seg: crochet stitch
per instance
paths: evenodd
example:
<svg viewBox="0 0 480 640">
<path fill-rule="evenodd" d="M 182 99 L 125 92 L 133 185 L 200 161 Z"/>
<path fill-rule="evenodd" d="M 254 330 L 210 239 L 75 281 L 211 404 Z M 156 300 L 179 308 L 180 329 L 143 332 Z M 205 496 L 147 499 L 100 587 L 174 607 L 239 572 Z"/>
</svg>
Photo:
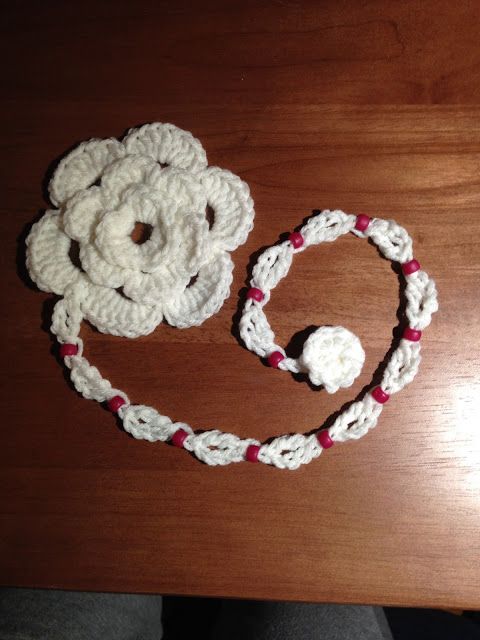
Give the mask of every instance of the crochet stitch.
<svg viewBox="0 0 480 640">
<path fill-rule="evenodd" d="M 49 185 L 50 199 L 60 208 L 47 211 L 41 220 L 34 225 L 28 238 L 27 265 L 32 278 L 41 289 L 63 295 L 66 313 L 82 316 L 103 332 L 132 338 L 152 332 L 164 317 L 169 324 L 182 328 L 200 324 L 218 311 L 229 294 L 233 267 L 229 253 L 244 243 L 253 225 L 254 209 L 247 185 L 231 172 L 207 165 L 206 155 L 199 141 L 189 133 L 169 124 L 153 123 L 130 131 L 123 141 L 94 139 L 79 145 L 60 162 Z M 131 235 L 137 222 L 151 226 L 150 238 L 140 245 L 132 241 Z M 68 257 L 73 241 L 78 242 L 81 270 Z M 207 205 L 213 209 L 215 218 L 211 229 L 206 216 Z M 65 341 L 73 340 L 74 334 L 56 334 Z"/>
<path fill-rule="evenodd" d="M 412 257 L 412 241 L 404 229 L 392 221 L 349 215 L 339 211 L 325 211 L 312 218 L 288 240 L 262 252 L 253 270 L 250 290 L 240 322 L 240 333 L 247 347 L 263 358 L 278 354 L 275 366 L 286 371 L 307 373 L 314 384 L 323 384 L 329 392 L 351 383 L 363 364 L 364 355 L 357 337 L 341 327 L 322 327 L 309 337 L 299 360 L 288 358 L 282 348 L 275 344 L 275 337 L 263 310 L 271 291 L 288 272 L 294 254 L 311 245 L 331 241 L 348 232 L 373 240 L 385 257 L 401 263 L 406 282 L 406 314 L 409 325 L 386 367 L 380 386 L 367 393 L 338 416 L 328 430 L 318 429 L 309 434 L 282 435 L 264 443 L 217 430 L 195 431 L 185 423 L 175 422 L 148 406 L 131 404 L 127 394 L 113 387 L 83 355 L 83 342 L 79 336 L 82 319 L 87 319 L 104 332 L 133 337 L 151 332 L 163 318 L 179 327 L 198 324 L 218 310 L 228 293 L 231 275 L 229 252 L 245 240 L 253 220 L 253 206 L 246 184 L 229 172 L 207 167 L 205 154 L 197 139 L 171 125 L 155 124 L 132 130 L 122 143 L 114 140 L 84 142 L 61 162 L 50 184 L 51 200 L 61 208 L 48 212 L 33 227 L 27 242 L 27 263 L 31 275 L 41 289 L 64 295 L 54 308 L 52 326 L 74 386 L 85 398 L 107 403 L 122 421 L 125 430 L 136 438 L 154 441 L 167 441 L 190 452 L 208 465 L 221 465 L 248 460 L 291 470 L 310 462 L 335 443 L 361 437 L 374 427 L 386 401 L 414 378 L 420 362 L 420 336 L 438 307 L 435 284 Z M 136 220 L 144 221 L 153 227 L 151 239 L 136 247 L 129 237 Z M 74 265 L 68 256 L 73 238 L 79 243 L 83 271 Z M 210 231 L 203 218 L 207 202 L 215 209 L 215 223 Z M 198 280 L 188 288 L 189 278 L 198 270 Z M 164 170 L 157 164 L 171 164 Z"/>
</svg>

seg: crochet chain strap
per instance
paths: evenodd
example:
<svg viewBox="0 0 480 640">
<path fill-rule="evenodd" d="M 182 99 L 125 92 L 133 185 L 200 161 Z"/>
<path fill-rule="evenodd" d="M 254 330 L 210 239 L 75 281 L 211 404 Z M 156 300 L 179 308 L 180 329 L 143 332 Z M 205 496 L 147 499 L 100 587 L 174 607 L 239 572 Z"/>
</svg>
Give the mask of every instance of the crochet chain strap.
<svg viewBox="0 0 480 640">
<path fill-rule="evenodd" d="M 401 264 L 405 279 L 406 315 L 409 325 L 386 366 L 380 386 L 366 393 L 361 400 L 352 403 L 335 420 L 328 430 L 318 429 L 309 434 L 282 435 L 262 444 L 254 438 L 243 438 L 219 430 L 195 431 L 187 424 L 175 422 L 148 406 L 132 404 L 125 392 L 114 388 L 83 355 L 83 343 L 79 336 L 81 322 L 84 316 L 82 308 L 87 293 L 80 281 L 66 289 L 63 299 L 55 305 L 52 322 L 52 330 L 64 348 L 64 360 L 76 390 L 86 398 L 107 403 L 121 418 L 125 430 L 136 438 L 151 441 L 169 441 L 184 448 L 208 465 L 222 465 L 249 460 L 292 470 L 312 461 L 334 443 L 360 438 L 376 425 L 385 401 L 414 379 L 420 363 L 420 336 L 438 307 L 435 283 L 413 258 L 411 239 L 405 229 L 392 220 L 370 219 L 365 216 L 348 215 L 341 211 L 323 211 L 309 220 L 302 228 L 287 240 L 264 251 L 253 268 L 251 284 L 253 295 L 247 297 L 240 322 L 240 333 L 247 347 L 262 358 L 274 353 L 281 353 L 278 369 L 299 372 L 298 361 L 287 357 L 283 349 L 275 343 L 275 337 L 264 311 L 272 290 L 288 273 L 294 254 L 312 245 L 333 241 L 342 235 L 351 232 L 362 238 L 371 238 L 385 257 Z"/>
</svg>

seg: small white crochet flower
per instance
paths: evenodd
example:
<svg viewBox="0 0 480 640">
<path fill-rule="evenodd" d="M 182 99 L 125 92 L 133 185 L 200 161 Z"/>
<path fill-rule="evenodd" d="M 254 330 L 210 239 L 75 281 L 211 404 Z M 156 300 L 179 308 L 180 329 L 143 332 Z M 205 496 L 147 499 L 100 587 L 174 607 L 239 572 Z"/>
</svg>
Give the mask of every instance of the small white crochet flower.
<svg viewBox="0 0 480 640">
<path fill-rule="evenodd" d="M 365 360 L 365 354 L 358 337 L 343 327 L 333 327 L 325 326 L 318 329 L 308 337 L 304 344 L 302 354 L 298 361 L 314 385 L 323 385 L 328 393 L 334 393 L 340 388 L 351 386 L 354 380 L 360 373 Z"/>
<path fill-rule="evenodd" d="M 60 209 L 48 211 L 33 227 L 28 240 L 28 267 L 32 278 L 41 289 L 68 296 L 72 291 L 82 289 L 82 314 L 103 332 L 131 337 L 150 333 L 164 318 L 176 327 L 196 326 L 218 311 L 229 293 L 233 267 L 229 252 L 244 243 L 253 225 L 254 209 L 247 185 L 231 172 L 208 166 L 205 153 L 200 143 L 189 133 L 169 124 L 155 123 L 131 130 L 123 141 L 94 139 L 81 144 L 61 161 L 49 185 L 50 199 Z M 136 244 L 131 236 L 137 222 L 151 226 L 151 235 L 143 244 Z M 81 270 L 69 257 L 72 241 L 78 242 Z M 208 205 L 214 210 L 214 221 L 211 229 L 206 215 Z"/>
</svg>

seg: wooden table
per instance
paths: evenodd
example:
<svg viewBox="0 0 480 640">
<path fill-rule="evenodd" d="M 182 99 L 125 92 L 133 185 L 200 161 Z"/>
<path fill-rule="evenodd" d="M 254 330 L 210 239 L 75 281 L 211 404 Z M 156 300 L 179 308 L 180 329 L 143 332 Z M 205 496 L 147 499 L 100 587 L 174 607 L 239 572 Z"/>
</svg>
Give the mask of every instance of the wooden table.
<svg viewBox="0 0 480 640">
<path fill-rule="evenodd" d="M 3 323 L 0 582 L 13 585 L 318 601 L 471 607 L 480 607 L 480 431 L 479 283 L 480 181 L 480 10 L 474 1 L 389 2 L 117 2 L 13 3 L 6 7 L 2 30 L 2 203 L 1 208 Z M 198 328 L 183 331 L 162 325 L 150 336 L 132 341 L 104 336 L 86 327 L 83 332 L 89 359 L 132 398 L 200 428 L 216 427 L 263 439 L 280 433 L 313 429 L 367 385 L 392 342 L 392 328 L 397 326 L 399 279 L 372 247 L 351 237 L 297 256 L 291 272 L 274 293 L 267 312 L 282 345 L 309 325 L 342 324 L 360 336 L 367 355 L 364 371 L 351 388 L 330 396 L 265 366 L 241 346 L 231 326 L 247 276 L 249 258 L 319 207 L 395 218 L 413 235 L 416 256 L 438 283 L 441 310 L 424 336 L 423 362 L 417 380 L 387 404 L 377 428 L 361 441 L 334 447 L 309 466 L 292 473 L 249 463 L 210 469 L 176 448 L 129 439 L 100 405 L 82 399 L 67 384 L 48 332 L 53 300 L 30 284 L 24 266 L 24 240 L 31 224 L 47 205 L 44 178 L 51 163 L 73 144 L 90 137 L 121 136 L 127 127 L 150 121 L 170 121 L 195 133 L 207 149 L 210 164 L 232 169 L 250 184 L 256 207 L 255 227 L 244 246 L 233 254 L 236 266 L 232 294 L 220 313 Z"/>
</svg>

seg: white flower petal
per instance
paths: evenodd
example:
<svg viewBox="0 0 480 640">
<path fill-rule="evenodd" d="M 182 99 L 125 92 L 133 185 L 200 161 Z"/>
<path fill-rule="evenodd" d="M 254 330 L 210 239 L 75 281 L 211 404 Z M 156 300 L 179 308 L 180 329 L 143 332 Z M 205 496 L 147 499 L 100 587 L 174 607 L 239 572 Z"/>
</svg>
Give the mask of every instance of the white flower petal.
<svg viewBox="0 0 480 640">
<path fill-rule="evenodd" d="M 87 320 L 104 333 L 132 338 L 151 333 L 162 320 L 162 313 L 160 307 L 145 305 L 129 300 L 114 290 L 98 286 L 91 286 L 88 294 L 81 306 Z"/>
<path fill-rule="evenodd" d="M 189 279 L 198 272 L 201 266 L 213 257 L 214 251 L 209 239 L 208 224 L 205 219 L 200 219 L 194 215 L 182 215 L 168 228 L 167 245 L 169 250 L 168 259 L 163 262 L 163 266 L 171 273 L 173 278 Z"/>
<path fill-rule="evenodd" d="M 112 264 L 106 261 L 95 245 L 91 244 L 81 244 L 80 249 L 80 261 L 83 268 L 93 283 L 103 286 L 115 289 L 123 286 L 126 276 L 127 270 L 121 267 Z"/>
<path fill-rule="evenodd" d="M 73 197 L 68 200 L 63 217 L 65 231 L 73 240 L 88 242 L 91 238 L 94 227 L 105 207 L 105 200 L 102 193 L 102 189 L 95 186 L 87 190 L 83 190 L 76 193 Z"/>
<path fill-rule="evenodd" d="M 129 298 L 137 302 L 144 304 L 157 306 L 162 304 L 164 300 L 172 296 L 176 289 L 183 290 L 188 281 L 173 280 L 169 274 L 162 270 L 161 275 L 157 272 L 153 273 L 145 273 L 133 271 L 126 273 L 123 289 L 124 294 Z"/>
<path fill-rule="evenodd" d="M 215 167 L 211 167 L 202 172 L 199 178 L 206 191 L 208 203 L 214 211 L 214 222 L 210 232 L 212 241 L 218 249 L 232 251 L 245 242 L 248 235 L 253 227 L 254 211 L 253 200 L 251 199 L 248 185 L 237 176 L 228 171 Z"/>
<path fill-rule="evenodd" d="M 114 138 L 104 139 L 93 139 L 82 143 L 61 160 L 53 175 L 49 185 L 50 200 L 56 205 L 60 205 L 77 192 L 90 186 L 100 177 L 106 166 L 115 160 L 125 155 L 125 149 L 122 143 Z"/>
<path fill-rule="evenodd" d="M 229 294 L 232 280 L 233 263 L 228 253 L 220 252 L 216 258 L 200 269 L 196 282 L 191 286 L 186 288 L 180 296 L 165 303 L 164 308 L 164 315 L 169 324 L 182 328 L 199 325 L 218 311 Z"/>
<path fill-rule="evenodd" d="M 161 169 L 157 163 L 155 168 L 149 175 L 146 181 L 148 185 L 152 187 L 152 197 L 161 201 L 167 197 L 170 202 L 174 202 L 179 213 L 194 213 L 203 218 L 207 203 L 207 199 L 204 188 L 195 175 L 187 171 L 171 167 Z"/>
<path fill-rule="evenodd" d="M 99 252 L 104 258 L 108 262 L 124 268 L 137 268 L 139 260 L 139 248 L 130 237 L 134 229 L 137 216 L 135 211 L 132 208 L 132 201 L 128 203 L 123 203 L 115 210 L 105 213 L 95 230 L 95 244 Z M 149 207 L 153 208 L 153 204 L 149 203 Z"/>
<path fill-rule="evenodd" d="M 180 129 L 172 124 L 152 123 L 143 126 L 137 129 L 131 129 L 123 142 L 129 153 L 147 155 L 162 164 L 167 164 L 194 172 L 204 169 L 207 165 L 206 154 L 200 142 L 190 132 Z"/>
<path fill-rule="evenodd" d="M 71 241 L 61 228 L 61 216 L 57 211 L 49 210 L 38 222 L 33 225 L 26 242 L 27 246 L 27 267 L 31 277 L 41 290 L 58 294 L 62 294 L 68 285 L 83 277 L 81 271 L 74 266 L 69 256 Z"/>
<path fill-rule="evenodd" d="M 133 185 L 142 184 L 145 182 L 149 174 L 159 166 L 150 157 L 135 155 L 128 155 L 110 164 L 105 171 L 102 177 L 101 182 L 102 189 L 108 193 L 109 199 L 113 197 L 114 201 L 109 208 L 112 209 L 125 191 Z"/>
<path fill-rule="evenodd" d="M 150 197 L 150 187 L 139 186 L 130 188 L 124 195 L 123 201 L 118 208 L 105 214 L 97 226 L 95 233 L 95 244 L 107 262 L 128 269 L 147 272 L 152 272 L 164 265 L 170 269 L 173 277 L 177 274 L 181 277 L 187 279 L 197 271 L 208 255 L 207 245 L 208 237 L 208 225 L 206 220 L 193 214 L 179 213 L 177 209 L 177 203 L 166 196 L 160 201 L 154 202 Z M 152 225 L 153 229 L 150 239 L 141 244 L 137 244 L 132 240 L 131 235 L 136 221 Z"/>
<path fill-rule="evenodd" d="M 149 271 L 168 259 L 168 252 L 174 251 L 175 247 L 169 241 L 169 228 L 159 223 L 158 205 L 153 202 L 148 196 L 148 188 L 142 187 L 133 187 L 126 192 L 122 202 L 116 210 L 105 213 L 95 230 L 95 243 L 99 251 L 108 263 L 124 268 L 142 271 Z M 145 243 L 137 244 L 132 240 L 131 235 L 137 221 L 154 226 L 151 236 Z"/>
</svg>

